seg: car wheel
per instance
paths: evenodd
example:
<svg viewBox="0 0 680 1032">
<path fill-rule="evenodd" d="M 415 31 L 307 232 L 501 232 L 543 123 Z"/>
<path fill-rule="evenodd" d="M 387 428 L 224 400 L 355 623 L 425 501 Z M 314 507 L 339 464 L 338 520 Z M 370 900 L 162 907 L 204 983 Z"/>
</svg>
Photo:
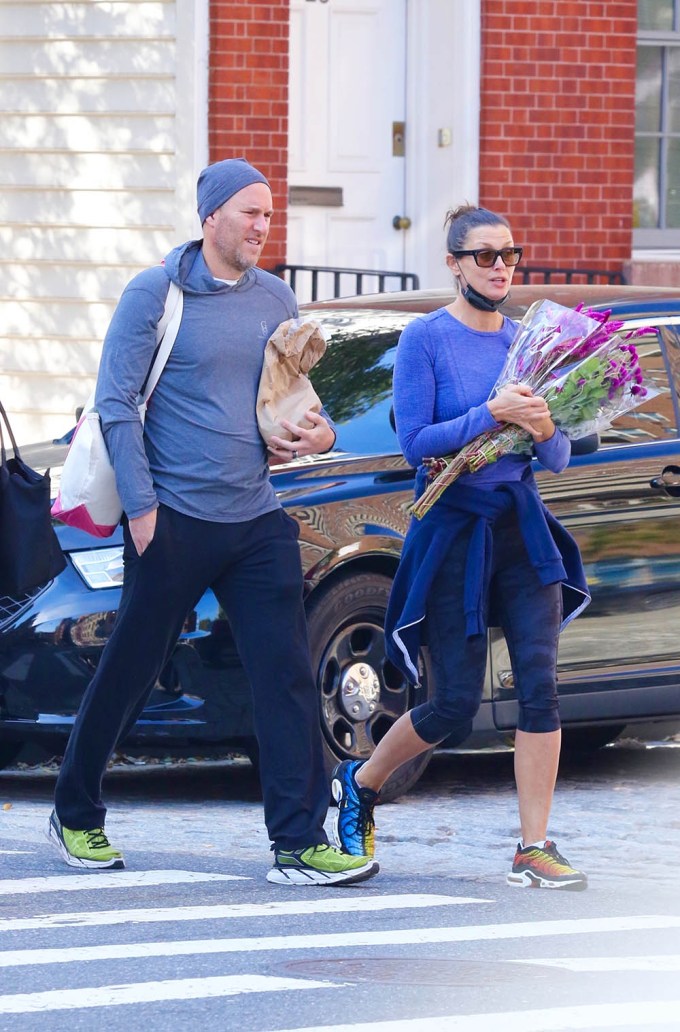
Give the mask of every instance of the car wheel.
<svg viewBox="0 0 680 1032">
<path fill-rule="evenodd" d="M 12 764 L 22 750 L 23 746 L 23 742 L 5 742 L 0 744 L 0 769 L 3 769 Z"/>
<path fill-rule="evenodd" d="M 562 730 L 562 753 L 575 756 L 584 755 L 598 750 L 615 741 L 624 729 L 625 725 L 618 725 L 614 726 L 598 726 L 582 728 L 567 728 Z"/>
<path fill-rule="evenodd" d="M 409 684 L 386 656 L 384 634 L 384 619 L 392 581 L 388 577 L 378 574 L 362 573 L 349 576 L 312 596 L 307 613 L 312 662 L 319 690 L 320 714 L 326 764 L 329 773 L 338 762 L 345 759 L 368 759 L 378 743 L 401 715 L 427 699 L 431 680 L 426 655 L 421 656 L 421 685 L 417 688 Z M 432 750 L 428 750 L 396 770 L 381 790 L 381 802 L 390 801 L 409 790 L 419 778 L 428 764 Z"/>
</svg>

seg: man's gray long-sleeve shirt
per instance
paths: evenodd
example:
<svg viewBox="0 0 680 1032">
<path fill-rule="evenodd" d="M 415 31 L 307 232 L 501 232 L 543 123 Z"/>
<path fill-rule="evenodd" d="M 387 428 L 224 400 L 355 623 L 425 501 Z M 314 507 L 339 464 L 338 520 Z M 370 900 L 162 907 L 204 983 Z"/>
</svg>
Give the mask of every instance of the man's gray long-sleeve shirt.
<svg viewBox="0 0 680 1032">
<path fill-rule="evenodd" d="M 276 509 L 279 504 L 270 482 L 266 449 L 256 423 L 256 401 L 265 345 L 278 324 L 298 314 L 295 296 L 281 279 L 254 267 L 233 286 L 214 279 L 204 261 L 199 240 L 178 247 L 168 255 L 163 266 L 146 269 L 126 286 L 106 335 L 95 397 L 123 508 L 129 519 L 146 514 L 161 502 L 186 515 L 215 522 L 241 522 Z M 136 404 L 156 350 L 156 328 L 164 309 L 170 278 L 184 290 L 183 315 L 177 336 L 166 366 L 148 404 L 144 432 Z"/>
</svg>

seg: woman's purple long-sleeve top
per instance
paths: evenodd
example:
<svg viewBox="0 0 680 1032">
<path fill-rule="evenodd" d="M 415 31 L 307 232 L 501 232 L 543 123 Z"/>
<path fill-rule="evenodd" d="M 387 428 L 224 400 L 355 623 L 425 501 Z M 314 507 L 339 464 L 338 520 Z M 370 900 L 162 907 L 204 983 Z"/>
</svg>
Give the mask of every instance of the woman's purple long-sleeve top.
<svg viewBox="0 0 680 1032">
<path fill-rule="evenodd" d="M 480 332 L 466 326 L 442 308 L 421 318 L 414 319 L 401 334 L 395 363 L 393 403 L 399 443 L 406 458 L 414 467 L 421 467 L 425 458 L 446 455 L 458 450 L 479 434 L 499 426 L 490 411 L 487 402 L 504 364 L 508 349 L 515 335 L 517 325 L 507 318 L 498 332 Z M 531 460 L 529 455 L 507 455 L 473 474 L 464 474 L 458 481 L 481 488 L 521 479 Z M 568 464 L 571 451 L 569 440 L 557 428 L 549 441 L 534 444 L 535 455 L 544 467 L 555 473 L 561 472 Z"/>
</svg>

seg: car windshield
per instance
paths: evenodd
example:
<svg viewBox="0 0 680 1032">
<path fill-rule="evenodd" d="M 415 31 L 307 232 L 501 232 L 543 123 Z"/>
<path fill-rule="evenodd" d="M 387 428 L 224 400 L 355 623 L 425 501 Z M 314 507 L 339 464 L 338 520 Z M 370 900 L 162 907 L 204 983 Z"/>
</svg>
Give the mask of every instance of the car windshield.
<svg viewBox="0 0 680 1032">
<path fill-rule="evenodd" d="M 410 313 L 367 311 L 308 313 L 321 322 L 328 338 L 328 348 L 324 356 L 310 374 L 314 386 L 326 410 L 334 421 L 338 432 L 336 450 L 367 454 L 378 454 L 400 451 L 390 418 L 393 366 L 397 343 L 402 329 L 415 316 Z"/>
</svg>

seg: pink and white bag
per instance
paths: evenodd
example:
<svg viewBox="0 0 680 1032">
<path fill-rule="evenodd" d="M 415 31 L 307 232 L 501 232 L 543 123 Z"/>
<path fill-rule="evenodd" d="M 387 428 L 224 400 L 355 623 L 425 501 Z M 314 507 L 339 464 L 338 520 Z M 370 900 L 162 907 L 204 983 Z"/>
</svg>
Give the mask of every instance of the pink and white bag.
<svg viewBox="0 0 680 1032">
<path fill-rule="evenodd" d="M 97 537 L 111 536 L 120 521 L 123 510 L 116 486 L 115 477 L 102 432 L 99 414 L 94 407 L 95 392 L 93 390 L 77 425 L 62 470 L 58 493 L 51 509 L 52 516 L 61 522 L 85 531 Z M 147 403 L 158 381 L 173 346 L 182 317 L 183 292 L 175 283 L 170 282 L 165 309 L 157 328 L 158 350 L 152 366 L 138 407 L 141 420 L 144 424 Z"/>
</svg>

